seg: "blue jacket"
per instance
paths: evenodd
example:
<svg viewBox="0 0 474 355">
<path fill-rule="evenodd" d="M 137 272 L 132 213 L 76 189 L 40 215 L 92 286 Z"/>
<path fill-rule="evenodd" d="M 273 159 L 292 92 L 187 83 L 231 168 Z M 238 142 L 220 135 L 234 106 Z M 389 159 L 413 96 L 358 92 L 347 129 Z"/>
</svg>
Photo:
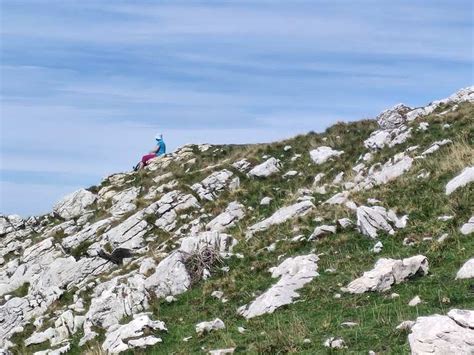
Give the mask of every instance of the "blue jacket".
<svg viewBox="0 0 474 355">
<path fill-rule="evenodd" d="M 156 139 L 157 143 L 158 150 L 157 150 L 156 154 L 157 156 L 161 156 L 166 154 L 166 145 L 163 139 Z"/>
</svg>

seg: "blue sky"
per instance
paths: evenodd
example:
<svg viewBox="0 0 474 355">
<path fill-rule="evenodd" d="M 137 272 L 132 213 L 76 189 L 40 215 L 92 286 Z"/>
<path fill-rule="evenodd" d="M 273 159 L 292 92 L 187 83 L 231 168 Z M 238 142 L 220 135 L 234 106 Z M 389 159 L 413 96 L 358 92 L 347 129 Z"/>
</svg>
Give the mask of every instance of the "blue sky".
<svg viewBox="0 0 474 355">
<path fill-rule="evenodd" d="M 0 213 L 45 214 L 61 196 L 80 187 L 96 184 L 106 175 L 130 169 L 141 154 L 149 150 L 156 132 L 163 132 L 169 148 L 173 149 L 186 143 L 247 143 L 272 141 L 312 130 L 320 131 L 337 121 L 372 117 L 382 110 L 399 102 L 416 107 L 473 84 L 473 9 L 470 1 L 332 1 L 109 1 L 1 0 L 1 70 Z"/>
</svg>

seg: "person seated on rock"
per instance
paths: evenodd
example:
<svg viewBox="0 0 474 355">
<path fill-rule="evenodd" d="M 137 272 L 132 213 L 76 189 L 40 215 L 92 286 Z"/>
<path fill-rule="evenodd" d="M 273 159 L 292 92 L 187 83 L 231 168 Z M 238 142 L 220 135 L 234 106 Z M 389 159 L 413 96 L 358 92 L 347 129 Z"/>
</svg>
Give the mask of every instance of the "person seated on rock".
<svg viewBox="0 0 474 355">
<path fill-rule="evenodd" d="M 155 157 L 164 155 L 166 152 L 166 146 L 162 134 L 157 134 L 155 138 L 156 140 L 156 147 L 152 150 L 151 150 L 149 154 L 144 155 L 141 160 L 132 170 L 136 171 L 142 168 L 147 165 L 148 162 Z"/>
</svg>

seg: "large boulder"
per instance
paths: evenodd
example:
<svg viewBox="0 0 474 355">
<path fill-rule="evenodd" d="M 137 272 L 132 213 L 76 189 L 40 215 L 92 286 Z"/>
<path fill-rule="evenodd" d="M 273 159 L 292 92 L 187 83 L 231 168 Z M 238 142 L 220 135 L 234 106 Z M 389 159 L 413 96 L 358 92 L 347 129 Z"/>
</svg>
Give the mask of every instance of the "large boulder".
<svg viewBox="0 0 474 355">
<path fill-rule="evenodd" d="M 88 207 L 92 205 L 96 201 L 97 196 L 91 192 L 84 189 L 81 189 L 66 196 L 61 200 L 53 207 L 53 211 L 61 217 L 65 219 L 72 219 L 84 214 Z"/>
<path fill-rule="evenodd" d="M 279 160 L 275 158 L 271 157 L 263 163 L 256 166 L 254 168 L 250 170 L 248 174 L 249 176 L 260 177 L 268 177 L 274 174 L 279 172 L 280 170 L 281 165 Z"/>
<path fill-rule="evenodd" d="M 437 354 L 445 354 L 470 355 L 474 354 L 474 311 L 470 310 L 466 310 L 452 309 L 446 316 L 435 314 L 430 316 L 418 317 L 415 323 L 411 328 L 411 332 L 408 337 L 412 355 Z"/>
<path fill-rule="evenodd" d="M 377 122 L 382 129 L 392 129 L 397 127 L 403 124 L 406 120 L 406 115 L 411 109 L 411 108 L 402 104 L 398 104 L 393 107 L 382 112 L 376 118 Z"/>
<path fill-rule="evenodd" d="M 379 229 L 393 235 L 395 232 L 394 228 L 404 228 L 406 225 L 408 217 L 407 216 L 397 217 L 394 211 L 390 210 L 387 211 L 384 207 L 378 206 L 374 206 L 370 207 L 366 206 L 361 206 L 357 208 L 357 227 L 361 233 L 373 239 L 377 238 Z"/>
<path fill-rule="evenodd" d="M 467 279 L 474 278 L 474 258 L 472 258 L 467 261 L 464 264 L 457 273 L 456 278 L 457 279 Z"/>
<path fill-rule="evenodd" d="M 215 199 L 220 191 L 222 191 L 225 187 L 229 185 L 230 179 L 233 175 L 231 171 L 224 169 L 224 170 L 213 173 L 200 182 L 193 185 L 191 187 L 199 196 L 201 199 L 205 199 L 211 201 Z"/>
<path fill-rule="evenodd" d="M 367 272 L 364 272 L 363 276 L 351 282 L 347 287 L 341 290 L 354 294 L 358 294 L 370 291 L 377 291 L 382 292 L 390 289 L 392 285 L 400 283 L 417 274 L 426 275 L 429 269 L 428 265 L 428 261 L 426 257 L 422 255 L 419 255 L 403 259 L 396 259 L 382 258 L 377 261 L 373 269 Z"/>
<path fill-rule="evenodd" d="M 314 163 L 318 165 L 319 165 L 324 163 L 333 157 L 337 157 L 344 153 L 343 151 L 339 151 L 335 150 L 330 147 L 326 146 L 322 146 L 310 151 L 310 156 Z"/>
<path fill-rule="evenodd" d="M 319 275 L 317 271 L 318 267 L 317 263 L 319 259 L 315 254 L 309 254 L 286 259 L 278 266 L 270 269 L 273 278 L 280 277 L 279 281 L 249 304 L 239 308 L 238 313 L 248 319 L 267 313 L 272 313 L 278 308 L 285 305 L 293 303 L 294 299 L 300 297 L 296 291 L 311 281 L 315 277 Z"/>
</svg>

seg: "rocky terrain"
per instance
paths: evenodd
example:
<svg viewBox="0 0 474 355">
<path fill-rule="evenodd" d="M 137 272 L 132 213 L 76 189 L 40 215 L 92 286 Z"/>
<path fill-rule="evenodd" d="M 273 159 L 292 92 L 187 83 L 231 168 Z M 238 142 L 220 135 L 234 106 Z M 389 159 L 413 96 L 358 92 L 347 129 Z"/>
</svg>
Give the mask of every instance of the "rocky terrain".
<svg viewBox="0 0 474 355">
<path fill-rule="evenodd" d="M 156 160 L 142 171 L 116 174 L 105 178 L 99 185 L 73 192 L 55 205 L 51 214 L 24 219 L 14 215 L 0 217 L 0 354 L 12 354 L 199 353 L 221 354 L 240 353 L 344 353 L 377 354 L 407 353 L 418 354 L 474 354 L 474 86 L 417 109 L 400 104 L 381 113 L 376 119 L 334 125 L 321 134 L 311 133 L 273 144 L 231 146 L 189 145 Z"/>
</svg>

